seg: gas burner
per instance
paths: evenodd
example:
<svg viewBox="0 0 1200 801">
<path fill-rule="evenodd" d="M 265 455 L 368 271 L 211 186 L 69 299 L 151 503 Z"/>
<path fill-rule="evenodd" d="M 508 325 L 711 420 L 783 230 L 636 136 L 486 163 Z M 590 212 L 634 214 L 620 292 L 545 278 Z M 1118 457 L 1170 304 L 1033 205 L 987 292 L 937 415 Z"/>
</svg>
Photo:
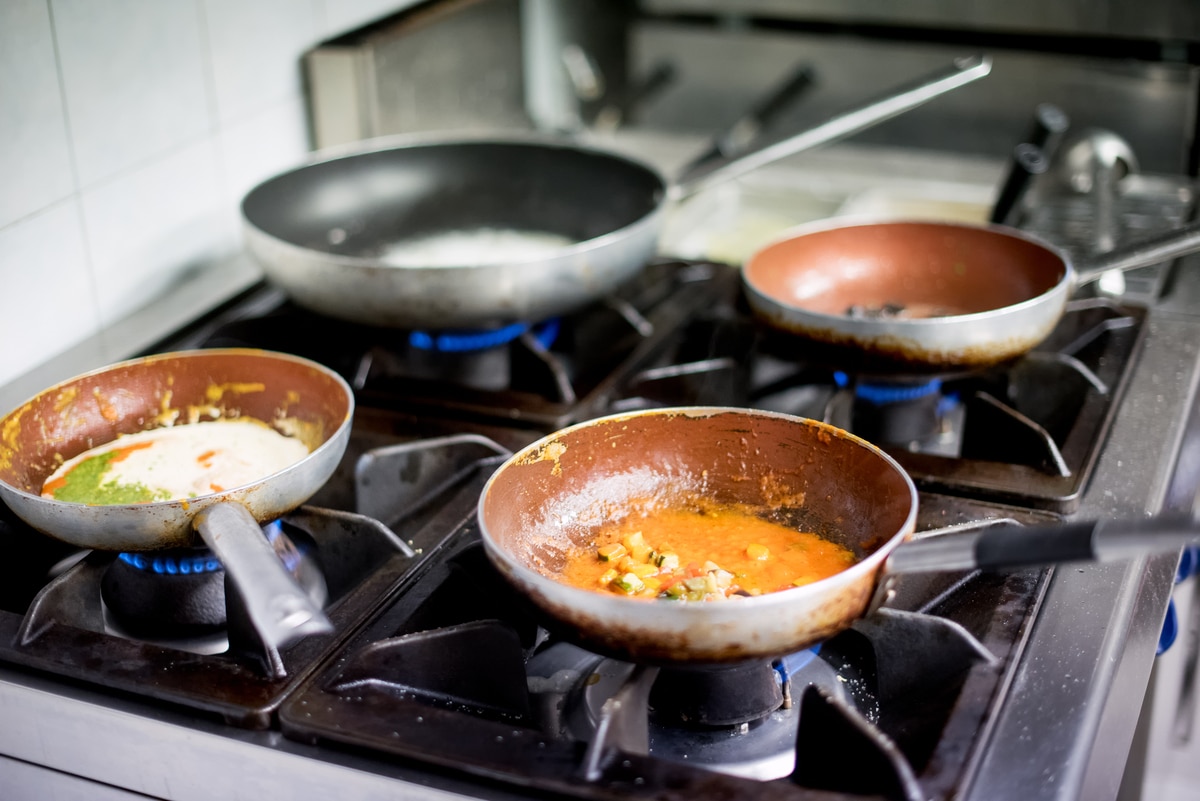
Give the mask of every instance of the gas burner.
<svg viewBox="0 0 1200 801">
<path fill-rule="evenodd" d="M 206 548 L 169 550 L 152 554 L 120 554 L 105 571 L 100 585 L 107 629 L 118 635 L 161 642 L 174 638 L 185 650 L 202 653 L 219 653 L 227 644 L 223 632 L 226 620 L 224 567 Z"/>
<path fill-rule="evenodd" d="M 117 636 L 141 640 L 200 654 L 217 654 L 228 650 L 228 578 L 220 561 L 207 548 L 188 548 L 146 553 L 120 553 L 110 564 L 99 581 L 106 631 Z M 318 605 L 323 607 L 328 599 L 326 582 L 311 553 L 311 541 L 300 547 L 295 540 L 303 541 L 303 533 L 285 534 L 281 522 L 275 521 L 263 527 L 264 535 L 287 570 Z"/>
<path fill-rule="evenodd" d="M 738 406 L 779 412 L 827 421 L 884 447 L 922 487 L 1067 513 L 1076 509 L 1135 364 L 1135 353 L 1146 335 L 1146 309 L 1097 298 L 1069 301 L 1056 329 L 1040 346 L 1015 361 L 982 371 L 936 376 L 860 375 L 816 359 L 803 340 L 757 326 L 733 284 L 722 302 L 687 323 L 657 359 L 623 381 L 621 394 L 610 401 L 609 411 L 693 404 Z"/>
<path fill-rule="evenodd" d="M 536 342 L 545 348 L 549 348 L 557 337 L 560 326 L 560 320 L 555 318 L 533 326 L 528 323 L 517 323 L 493 330 L 473 330 L 433 331 L 417 330 L 410 332 L 408 341 L 411 346 L 419 350 L 447 353 L 460 353 L 487 350 L 500 347 L 513 341 L 530 331 Z"/>
<path fill-rule="evenodd" d="M 712 303 L 725 286 L 726 269 L 716 265 L 665 261 L 653 263 L 613 294 L 559 319 L 519 323 L 488 331 L 415 331 L 379 328 L 327 318 L 295 306 L 280 293 L 263 287 L 247 305 L 253 311 L 245 316 L 234 313 L 193 334 L 193 347 L 250 347 L 284 351 L 310 358 L 339 372 L 354 387 L 361 406 L 500 421 L 553 429 L 598 415 L 618 379 L 649 361 L 690 315 Z"/>
<path fill-rule="evenodd" d="M 682 666 L 660 669 L 650 693 L 649 702 L 652 719 L 667 727 L 685 727 L 701 729 L 741 727 L 765 718 L 786 704 L 780 675 L 770 661 L 762 660 L 728 665 Z"/>
<path fill-rule="evenodd" d="M 647 702 L 630 713 L 648 730 L 647 753 L 655 758 L 757 780 L 770 780 L 789 775 L 795 767 L 795 742 L 800 710 L 796 700 L 807 687 L 814 686 L 843 703 L 854 704 L 848 679 L 819 657 L 817 647 L 775 660 L 727 665 L 661 668 L 649 675 L 649 692 L 632 696 Z M 560 641 L 532 656 L 527 667 L 529 688 L 536 708 L 544 711 L 542 727 L 561 728 L 565 734 L 584 742 L 594 741 L 605 714 L 604 705 L 634 678 L 635 665 L 599 656 Z"/>
<path fill-rule="evenodd" d="M 945 391 L 942 378 L 899 379 L 853 378 L 836 371 L 833 377 L 838 390 L 831 396 L 823 419 L 877 444 L 901 446 L 909 450 L 955 457 L 960 454 L 964 412 L 964 408 L 956 393 Z"/>
<path fill-rule="evenodd" d="M 521 352 L 546 353 L 559 335 L 562 322 L 556 318 L 538 324 L 518 323 L 491 330 L 409 331 L 404 348 L 371 347 L 360 361 L 354 383 L 361 389 L 376 382 L 416 379 L 485 392 L 503 391 L 514 383 L 513 371 L 521 369 Z"/>
<path fill-rule="evenodd" d="M 331 636 L 309 636 L 278 650 L 262 642 L 248 618 L 240 595 L 222 570 L 207 571 L 209 556 L 194 551 L 124 557 L 97 551 L 63 558 L 57 549 L 48 549 L 43 560 L 49 579 L 32 596 L 17 600 L 16 615 L 0 615 L 0 650 L 5 660 L 130 694 L 221 716 L 226 722 L 248 728 L 267 728 L 282 697 L 320 660 L 330 653 L 408 568 L 414 554 L 399 536 L 379 523 L 348 512 L 304 506 L 268 528 L 274 549 L 302 586 L 323 603 L 336 630 Z M 161 620 L 165 605 L 169 612 L 190 614 L 204 606 L 202 617 L 176 629 Z M 184 601 L 163 602 L 181 582 L 194 596 Z M 37 533 L 17 527 L 23 543 L 40 545 Z M 132 619 L 123 608 L 131 603 L 136 608 Z M 23 569 L 13 565 L 10 572 L 19 576 Z M 38 570 L 37 566 L 26 564 L 23 571 Z"/>
</svg>

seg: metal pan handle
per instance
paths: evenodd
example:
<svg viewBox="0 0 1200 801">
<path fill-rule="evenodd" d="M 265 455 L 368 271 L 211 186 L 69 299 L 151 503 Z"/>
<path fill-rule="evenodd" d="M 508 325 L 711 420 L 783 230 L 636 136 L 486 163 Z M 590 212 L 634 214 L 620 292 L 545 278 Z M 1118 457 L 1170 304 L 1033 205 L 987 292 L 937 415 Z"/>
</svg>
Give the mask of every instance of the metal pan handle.
<svg viewBox="0 0 1200 801">
<path fill-rule="evenodd" d="M 263 535 L 258 523 L 244 506 L 231 502 L 214 505 L 197 514 L 193 522 L 202 539 L 222 563 L 242 595 L 250 620 L 266 645 L 277 649 L 299 637 L 332 631 L 333 626 L 325 614 L 288 574 Z"/>
<path fill-rule="evenodd" d="M 1075 259 L 1076 285 L 1080 286 L 1097 280 L 1107 272 L 1114 270 L 1124 271 L 1148 266 L 1200 251 L 1200 221 L 1188 225 L 1122 245 L 1103 254 Z"/>
<path fill-rule="evenodd" d="M 948 570 L 1002 569 L 1076 562 L 1112 561 L 1150 554 L 1177 551 L 1188 545 L 1200 542 L 1200 525 L 1190 515 L 1132 520 L 1111 520 L 1076 522 L 1045 526 L 996 525 L 969 532 L 926 537 L 902 543 L 893 550 L 886 563 L 885 572 L 891 574 Z"/>
<path fill-rule="evenodd" d="M 981 55 L 955 59 L 950 69 L 944 69 L 855 109 L 835 116 L 816 126 L 778 140 L 764 143 L 747 151 L 728 161 L 709 161 L 686 168 L 669 190 L 670 198 L 677 200 L 688 197 L 716 184 L 726 182 L 765 165 L 812 148 L 838 141 L 919 106 L 954 89 L 990 74 L 992 63 L 990 57 Z"/>
</svg>

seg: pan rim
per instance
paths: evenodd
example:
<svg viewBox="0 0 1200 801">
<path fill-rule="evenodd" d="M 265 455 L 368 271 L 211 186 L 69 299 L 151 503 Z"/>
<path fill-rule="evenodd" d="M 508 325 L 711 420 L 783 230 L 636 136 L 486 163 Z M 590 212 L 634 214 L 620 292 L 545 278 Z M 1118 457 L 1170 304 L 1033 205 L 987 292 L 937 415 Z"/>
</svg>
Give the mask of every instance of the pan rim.
<svg viewBox="0 0 1200 801">
<path fill-rule="evenodd" d="M 47 510 L 96 509 L 119 509 L 160 510 L 179 509 L 190 512 L 237 497 L 249 489 L 301 469 L 303 465 L 319 455 L 323 456 L 334 448 L 344 448 L 342 441 L 353 421 L 355 402 L 353 391 L 343 377 L 335 371 L 315 361 L 289 353 L 253 348 L 199 348 L 153 354 L 123 360 L 80 373 L 41 390 L 15 406 L 0 418 L 0 422 L 7 420 L 15 413 L 41 397 L 84 379 L 126 367 L 180 358 L 190 358 L 204 356 L 262 356 L 289 361 L 311 368 L 333 379 L 344 392 L 347 402 L 347 409 L 342 421 L 325 439 L 321 444 L 302 458 L 282 469 L 249 483 L 192 498 L 131 504 L 91 504 L 63 501 L 31 493 L 0 478 L 0 484 L 5 492 L 29 502 L 36 502 Z"/>
<path fill-rule="evenodd" d="M 322 262 L 364 272 L 374 272 L 382 270 L 412 273 L 452 271 L 456 272 L 526 268 L 541 268 L 547 261 L 577 258 L 605 248 L 618 241 L 628 239 L 631 232 L 646 226 L 663 214 L 673 182 L 659 169 L 641 158 L 591 143 L 581 143 L 565 137 L 536 132 L 483 130 L 451 133 L 423 132 L 381 136 L 359 142 L 332 146 L 313 153 L 309 159 L 262 179 L 244 195 L 238 209 L 243 227 L 272 246 L 296 256 L 319 255 Z M 247 209 L 256 194 L 267 189 L 277 181 L 317 165 L 395 150 L 458 146 L 511 145 L 544 149 L 548 148 L 593 155 L 624 163 L 647 174 L 657 182 L 654 205 L 650 210 L 630 223 L 597 236 L 557 247 L 552 253 L 533 258 L 476 263 L 425 265 L 386 264 L 376 257 L 339 254 L 293 242 L 268 231 L 253 220 Z"/>
<path fill-rule="evenodd" d="M 514 558 L 496 543 L 489 531 L 484 512 L 484 507 L 494 484 L 505 469 L 551 442 L 575 431 L 602 424 L 643 417 L 680 415 L 703 417 L 731 414 L 777 419 L 814 426 L 866 449 L 879 458 L 902 478 L 909 494 L 908 514 L 897 530 L 872 552 L 849 567 L 829 577 L 806 585 L 739 599 L 733 602 L 681 603 L 660 602 L 654 608 L 658 614 L 686 617 L 728 614 L 730 610 L 767 610 L 779 606 L 793 606 L 799 598 L 823 596 L 832 583 L 848 583 L 863 579 L 866 573 L 881 579 L 886 561 L 892 550 L 914 533 L 918 513 L 919 497 L 915 482 L 897 460 L 875 445 L 853 433 L 819 420 L 774 411 L 732 406 L 677 406 L 616 413 L 580 422 L 558 430 L 517 451 L 495 470 L 483 487 L 476 508 L 476 515 L 485 551 L 502 562 L 501 572 L 507 571 L 524 586 L 551 587 L 554 596 L 595 609 L 629 610 L 659 600 L 628 597 L 577 587 L 557 581 L 530 568 Z"/>
<path fill-rule="evenodd" d="M 826 321 L 832 329 L 847 325 L 848 317 L 818 311 L 784 302 L 764 291 L 751 280 L 747 270 L 755 260 L 772 248 L 802 236 L 833 230 L 884 226 L 923 225 L 991 233 L 1019 240 L 1044 249 L 1059 259 L 1063 266 L 1063 274 L 1055 284 L 1043 292 L 1025 300 L 980 312 L 925 318 L 887 319 L 853 318 L 852 323 L 865 336 L 885 335 L 947 327 L 952 324 L 967 325 L 1021 314 L 1048 302 L 1057 295 L 1070 292 L 1077 279 L 1077 271 L 1069 251 L 1035 234 L 997 223 L 975 223 L 904 217 L 880 217 L 866 215 L 860 216 L 834 217 L 802 224 L 783 231 L 755 250 L 738 271 L 751 297 L 776 308 L 817 320 Z"/>
</svg>

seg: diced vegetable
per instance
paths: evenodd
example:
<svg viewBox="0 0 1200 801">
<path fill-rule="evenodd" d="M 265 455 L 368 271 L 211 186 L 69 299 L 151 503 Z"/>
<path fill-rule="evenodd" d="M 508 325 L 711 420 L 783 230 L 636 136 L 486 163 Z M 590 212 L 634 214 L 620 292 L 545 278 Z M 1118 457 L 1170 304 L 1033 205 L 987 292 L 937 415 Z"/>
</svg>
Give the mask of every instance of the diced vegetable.
<svg viewBox="0 0 1200 801">
<path fill-rule="evenodd" d="M 663 572 L 673 572 L 679 568 L 680 562 L 678 555 L 674 553 L 663 553 L 658 555 L 656 563 Z"/>
<path fill-rule="evenodd" d="M 610 562 L 618 560 L 627 554 L 627 549 L 620 543 L 612 543 L 600 547 L 597 551 L 598 558 L 602 561 Z"/>
<path fill-rule="evenodd" d="M 765 560 L 769 558 L 770 554 L 769 550 L 767 547 L 760 544 L 749 544 L 746 549 L 747 556 L 756 560 Z"/>
<path fill-rule="evenodd" d="M 639 562 L 648 562 L 652 551 L 651 547 L 645 543 L 642 533 L 638 531 L 625 538 L 624 544 L 632 558 Z"/>
<path fill-rule="evenodd" d="M 633 564 L 628 567 L 628 572 L 644 579 L 658 574 L 659 568 L 652 564 Z"/>
<path fill-rule="evenodd" d="M 632 594 L 639 592 L 645 588 L 645 584 L 639 577 L 632 573 L 627 573 L 620 576 L 611 583 L 625 593 Z"/>
<path fill-rule="evenodd" d="M 685 597 L 687 590 L 683 582 L 676 582 L 665 589 L 660 596 L 668 599 L 677 600 L 681 600 Z"/>
</svg>

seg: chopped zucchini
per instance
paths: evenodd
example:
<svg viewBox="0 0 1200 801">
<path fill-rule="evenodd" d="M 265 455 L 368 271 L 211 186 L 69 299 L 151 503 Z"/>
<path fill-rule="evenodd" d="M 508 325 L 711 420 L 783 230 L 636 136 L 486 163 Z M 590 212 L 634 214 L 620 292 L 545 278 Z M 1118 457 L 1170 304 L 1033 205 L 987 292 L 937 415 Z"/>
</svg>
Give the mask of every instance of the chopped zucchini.
<svg viewBox="0 0 1200 801">
<path fill-rule="evenodd" d="M 663 572 L 672 572 L 678 569 L 680 565 L 680 560 L 678 554 L 667 552 L 658 555 L 656 563 Z"/>
<path fill-rule="evenodd" d="M 612 543 L 600 547 L 597 552 L 598 558 L 602 561 L 608 562 L 615 561 L 626 555 L 627 549 L 620 543 Z"/>
<path fill-rule="evenodd" d="M 644 589 L 645 585 L 641 578 L 632 573 L 626 573 L 613 580 L 612 584 L 627 594 L 634 594 Z"/>
</svg>

